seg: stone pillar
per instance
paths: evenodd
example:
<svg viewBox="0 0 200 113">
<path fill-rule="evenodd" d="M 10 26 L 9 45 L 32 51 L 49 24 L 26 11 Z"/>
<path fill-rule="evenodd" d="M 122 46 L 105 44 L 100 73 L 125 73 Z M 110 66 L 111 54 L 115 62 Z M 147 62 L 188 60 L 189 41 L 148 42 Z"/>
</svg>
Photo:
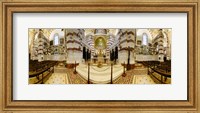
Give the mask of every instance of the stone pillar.
<svg viewBox="0 0 200 113">
<path fill-rule="evenodd" d="M 158 46 L 158 61 L 163 62 L 164 62 L 164 45 L 163 47 L 164 40 L 164 36 L 162 32 L 162 28 L 159 33 Z"/>
<path fill-rule="evenodd" d="M 38 61 L 40 62 L 44 60 L 44 51 L 43 53 L 44 45 L 43 38 L 41 30 L 40 29 L 38 36 L 38 49 L 37 47 L 38 51 Z"/>
</svg>

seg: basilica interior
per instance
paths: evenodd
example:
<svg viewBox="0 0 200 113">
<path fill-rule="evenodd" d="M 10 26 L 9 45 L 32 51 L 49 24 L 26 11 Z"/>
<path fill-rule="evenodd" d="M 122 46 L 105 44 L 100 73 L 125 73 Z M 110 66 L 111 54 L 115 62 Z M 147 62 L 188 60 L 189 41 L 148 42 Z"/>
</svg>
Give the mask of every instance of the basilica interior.
<svg viewBox="0 0 200 113">
<path fill-rule="evenodd" d="M 28 30 L 29 37 L 29 76 L 28 83 L 31 84 L 171 84 L 171 29 L 167 28 L 160 29 L 162 28 L 137 29 L 123 28 L 124 29 L 116 28 L 97 28 L 71 29 L 61 28 L 57 29 L 47 28 L 32 28 Z"/>
</svg>

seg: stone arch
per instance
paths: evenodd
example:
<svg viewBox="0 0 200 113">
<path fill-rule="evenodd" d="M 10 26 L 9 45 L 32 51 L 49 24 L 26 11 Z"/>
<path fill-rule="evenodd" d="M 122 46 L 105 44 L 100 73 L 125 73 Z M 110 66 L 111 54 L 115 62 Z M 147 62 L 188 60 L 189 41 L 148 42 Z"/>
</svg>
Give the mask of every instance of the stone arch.
<svg viewBox="0 0 200 113">
<path fill-rule="evenodd" d="M 54 38 L 55 34 L 58 34 L 59 39 L 64 38 L 64 31 L 61 30 L 63 29 L 56 29 L 52 31 L 49 37 L 50 42 L 51 41 L 55 39 Z"/>
<path fill-rule="evenodd" d="M 137 36 L 136 41 L 142 41 L 143 34 L 146 34 L 148 38 L 148 43 L 152 43 L 152 40 L 153 38 L 149 30 L 147 29 L 138 29 L 137 32 Z"/>
</svg>

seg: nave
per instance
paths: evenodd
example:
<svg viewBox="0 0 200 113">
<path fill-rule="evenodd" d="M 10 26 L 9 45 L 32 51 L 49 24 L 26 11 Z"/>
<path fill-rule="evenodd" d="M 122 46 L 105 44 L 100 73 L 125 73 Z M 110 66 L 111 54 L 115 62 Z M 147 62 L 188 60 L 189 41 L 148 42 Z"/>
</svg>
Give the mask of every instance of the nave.
<svg viewBox="0 0 200 113">
<path fill-rule="evenodd" d="M 34 29 L 29 29 L 29 84 L 171 84 L 171 29 L 164 28 L 160 29 L 153 28 L 149 29 L 91 29 L 51 29 L 45 28 L 47 29 L 32 28 Z"/>
</svg>

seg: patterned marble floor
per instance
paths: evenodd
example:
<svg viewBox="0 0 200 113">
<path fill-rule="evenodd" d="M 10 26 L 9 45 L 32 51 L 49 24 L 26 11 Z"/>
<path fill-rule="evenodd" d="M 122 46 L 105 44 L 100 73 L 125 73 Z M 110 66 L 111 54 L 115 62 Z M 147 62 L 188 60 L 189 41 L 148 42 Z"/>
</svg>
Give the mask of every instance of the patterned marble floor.
<svg viewBox="0 0 200 113">
<path fill-rule="evenodd" d="M 68 83 L 68 78 L 66 73 L 53 73 L 49 79 L 44 83 L 47 84 L 68 84 L 69 82 Z"/>
<path fill-rule="evenodd" d="M 114 73 L 113 79 L 113 83 L 116 84 L 155 84 L 155 83 L 151 77 L 146 73 L 148 73 L 148 69 L 147 68 L 142 66 L 138 68 L 133 69 L 128 71 L 126 71 L 126 75 L 125 77 L 121 76 L 123 72 L 123 67 L 119 65 L 115 65 L 113 70 L 118 73 Z M 66 68 L 60 69 L 54 68 L 58 70 L 53 72 L 54 72 L 45 83 L 46 84 L 87 84 L 87 75 L 84 79 L 84 76 L 80 74 L 78 74 L 81 73 L 85 73 L 86 76 L 87 74 L 87 65 L 81 65 L 77 67 L 77 70 L 79 73 L 75 74 L 73 73 L 74 71 L 74 69 L 68 69 Z M 91 75 L 97 79 L 97 80 L 100 79 L 100 81 L 103 79 L 105 79 L 107 76 L 105 75 L 110 75 L 110 67 L 108 66 L 102 67 L 104 68 L 99 68 L 91 66 Z M 110 76 L 108 76 L 108 79 L 110 80 Z M 102 82 L 98 82 L 101 84 Z M 101 78 L 102 76 L 103 78 Z"/>
<path fill-rule="evenodd" d="M 134 75 L 133 76 L 132 71 L 126 71 L 126 76 L 124 77 L 125 76 L 120 76 L 115 80 L 112 82 L 115 84 L 132 84 L 133 77 Z"/>
<path fill-rule="evenodd" d="M 149 75 L 135 75 L 133 78 L 133 82 L 131 83 L 136 84 L 155 84 L 155 83 Z"/>
</svg>

